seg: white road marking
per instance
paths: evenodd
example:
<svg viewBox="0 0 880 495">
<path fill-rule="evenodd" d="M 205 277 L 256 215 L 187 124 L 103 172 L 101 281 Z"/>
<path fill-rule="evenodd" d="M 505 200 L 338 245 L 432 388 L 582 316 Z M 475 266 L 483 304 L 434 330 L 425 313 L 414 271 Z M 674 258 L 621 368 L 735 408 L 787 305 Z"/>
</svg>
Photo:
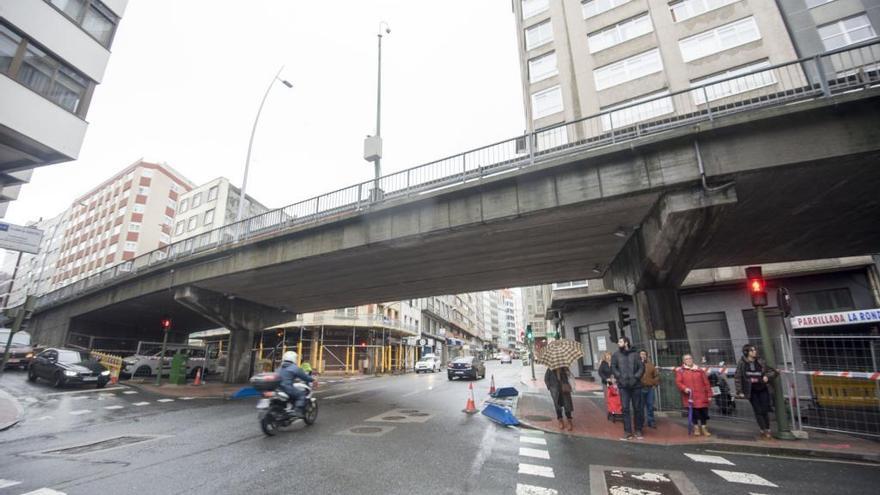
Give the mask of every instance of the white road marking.
<svg viewBox="0 0 880 495">
<path fill-rule="evenodd" d="M 524 447 L 520 447 L 519 452 L 519 456 L 524 456 L 537 458 L 544 459 L 549 459 L 549 452 L 545 450 L 535 449 Z"/>
<path fill-rule="evenodd" d="M 749 473 L 718 470 L 713 469 L 712 472 L 713 472 L 729 482 L 773 487 L 777 487 L 779 486 L 757 475 Z"/>
<path fill-rule="evenodd" d="M 0 489 L 17 485 L 21 483 L 20 481 L 7 480 L 5 479 L 0 479 Z"/>
<path fill-rule="evenodd" d="M 557 495 L 558 493 L 556 490 L 547 488 L 530 485 L 521 484 L 517 483 L 516 495 Z"/>
<path fill-rule="evenodd" d="M 672 482 L 668 477 L 661 473 L 653 473 L 647 472 L 642 474 L 632 475 L 631 474 L 631 478 L 643 481 L 655 483 L 662 482 Z"/>
<path fill-rule="evenodd" d="M 538 445 L 547 445 L 546 440 L 542 438 L 525 436 L 519 437 L 520 442 L 524 443 L 528 443 Z"/>
<path fill-rule="evenodd" d="M 420 390 L 416 390 L 402 395 L 401 397 L 406 397 L 414 395 L 422 391 Z"/>
<path fill-rule="evenodd" d="M 73 415 L 81 415 L 93 412 L 90 410 L 78 410 L 76 411 L 72 411 L 68 414 Z"/>
<path fill-rule="evenodd" d="M 652 490 L 633 488 L 625 486 L 613 486 L 609 488 L 609 494 L 612 495 L 662 495 L 661 493 Z"/>
<path fill-rule="evenodd" d="M 110 410 L 115 410 L 122 409 L 125 407 L 121 405 L 114 405 L 112 406 L 106 406 L 105 409 Z"/>
<path fill-rule="evenodd" d="M 67 395 L 87 393 L 94 393 L 96 392 L 101 393 L 113 390 L 122 390 L 126 387 L 109 387 L 111 388 L 96 389 L 98 388 L 92 389 L 76 390 L 64 392 L 58 392 L 46 394 L 44 395 L 48 397 L 54 396 Z M 137 393 L 136 391 L 131 393 Z M 125 393 L 130 393 L 128 392 L 122 392 Z"/>
<path fill-rule="evenodd" d="M 719 456 L 709 455 L 705 455 L 685 453 L 684 455 L 688 457 L 695 462 L 715 464 L 730 465 L 736 465 L 725 458 Z"/>
<path fill-rule="evenodd" d="M 832 459 L 812 458 L 778 455 L 754 453 L 748 452 L 737 452 L 719 451 L 707 450 L 705 451 L 733 455 L 738 455 L 769 458 L 795 460 L 803 462 L 816 462 L 840 464 L 844 464 L 868 466 L 876 466 L 876 463 L 842 460 Z"/>
<path fill-rule="evenodd" d="M 40 421 L 49 420 L 53 418 L 52 416 L 43 416 L 39 418 L 34 419 L 36 420 L 34 421 Z"/>
<path fill-rule="evenodd" d="M 122 392 L 124 394 L 130 395 L 133 394 L 138 394 L 138 392 L 137 391 L 130 390 Z"/>
<path fill-rule="evenodd" d="M 360 389 L 341 394 L 325 397 L 324 400 L 329 400 L 348 396 L 373 390 L 376 390 L 373 388 L 369 388 L 371 389 Z"/>
<path fill-rule="evenodd" d="M 180 400 L 192 400 L 195 398 L 193 397 L 180 397 Z"/>
<path fill-rule="evenodd" d="M 521 434 L 526 434 L 536 436 L 543 436 L 544 432 L 540 430 L 523 429 L 519 429 Z"/>
<path fill-rule="evenodd" d="M 168 398 L 164 398 L 162 399 L 158 399 L 157 402 L 163 403 L 172 402 L 175 400 L 173 399 Z"/>
<path fill-rule="evenodd" d="M 543 466 L 523 463 L 519 463 L 519 467 L 518 474 L 525 474 L 550 478 L 556 478 L 552 467 Z"/>
<path fill-rule="evenodd" d="M 87 399 L 90 397 L 84 396 L 74 396 L 76 397 L 71 397 L 71 400 L 82 400 Z"/>
<path fill-rule="evenodd" d="M 63 492 L 58 491 L 48 488 L 40 488 L 40 489 L 32 491 L 22 494 L 23 495 L 67 495 Z"/>
<path fill-rule="evenodd" d="M 132 404 L 135 406 L 143 406 L 148 405 L 151 403 L 149 402 L 139 402 Z"/>
</svg>

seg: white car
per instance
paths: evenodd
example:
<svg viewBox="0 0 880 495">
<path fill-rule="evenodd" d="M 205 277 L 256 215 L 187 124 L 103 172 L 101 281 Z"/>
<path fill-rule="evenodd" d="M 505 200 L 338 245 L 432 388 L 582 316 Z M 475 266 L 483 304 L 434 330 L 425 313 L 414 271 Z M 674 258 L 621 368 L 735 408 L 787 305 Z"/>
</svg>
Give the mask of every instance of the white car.
<svg viewBox="0 0 880 495">
<path fill-rule="evenodd" d="M 503 353 L 500 359 L 500 364 L 512 364 L 512 358 L 510 354 L 505 353 L 504 355 Z"/>
<path fill-rule="evenodd" d="M 427 372 L 436 373 L 440 368 L 440 364 L 439 359 L 431 356 L 421 358 L 415 365 L 415 373 Z"/>
<path fill-rule="evenodd" d="M 199 370 L 204 370 L 205 364 L 205 352 L 203 348 L 193 347 L 190 346 L 171 349 L 166 349 L 162 367 L 163 375 L 169 375 L 172 359 L 179 349 L 187 356 L 186 371 L 186 375 L 194 378 Z M 132 377 L 138 377 L 155 376 L 159 368 L 159 358 L 160 352 L 149 355 L 135 355 L 124 358 L 121 374 Z"/>
</svg>

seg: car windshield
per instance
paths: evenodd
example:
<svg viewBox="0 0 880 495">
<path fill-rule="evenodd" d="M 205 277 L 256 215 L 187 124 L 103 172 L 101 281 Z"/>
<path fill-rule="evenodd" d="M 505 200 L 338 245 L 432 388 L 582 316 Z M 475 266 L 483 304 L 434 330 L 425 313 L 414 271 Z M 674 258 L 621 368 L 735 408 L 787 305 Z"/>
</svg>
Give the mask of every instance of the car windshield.
<svg viewBox="0 0 880 495">
<path fill-rule="evenodd" d="M 67 350 L 58 350 L 58 362 L 66 364 L 74 364 L 82 362 L 87 360 L 87 356 L 77 351 Z"/>
<path fill-rule="evenodd" d="M 30 346 L 30 335 L 26 332 L 18 332 L 13 335 L 11 346 Z M 0 346 L 5 346 L 9 338 L 10 331 L 5 329 L 0 331 Z"/>
<path fill-rule="evenodd" d="M 462 364 L 469 364 L 473 361 L 473 357 L 468 356 L 470 357 L 460 357 L 456 359 L 452 362 Z"/>
</svg>

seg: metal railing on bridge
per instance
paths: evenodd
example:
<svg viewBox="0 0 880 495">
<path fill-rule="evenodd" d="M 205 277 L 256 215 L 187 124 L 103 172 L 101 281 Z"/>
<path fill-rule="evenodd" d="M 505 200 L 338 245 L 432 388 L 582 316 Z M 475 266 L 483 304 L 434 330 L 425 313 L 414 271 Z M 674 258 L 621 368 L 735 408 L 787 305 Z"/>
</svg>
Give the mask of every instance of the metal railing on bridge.
<svg viewBox="0 0 880 495">
<path fill-rule="evenodd" d="M 579 120 L 560 124 L 381 177 L 376 192 L 373 179 L 258 215 L 152 251 L 45 294 L 37 303 L 38 309 L 150 268 L 171 263 L 236 243 L 267 237 L 291 228 L 331 221 L 366 209 L 389 200 L 413 197 L 529 167 L 540 161 L 559 154 L 602 147 L 745 111 L 821 98 L 880 85 L 880 42 L 875 41 L 777 65 L 755 65 L 750 73 L 731 72 L 727 78 L 705 81 L 686 90 L 640 98 Z"/>
</svg>

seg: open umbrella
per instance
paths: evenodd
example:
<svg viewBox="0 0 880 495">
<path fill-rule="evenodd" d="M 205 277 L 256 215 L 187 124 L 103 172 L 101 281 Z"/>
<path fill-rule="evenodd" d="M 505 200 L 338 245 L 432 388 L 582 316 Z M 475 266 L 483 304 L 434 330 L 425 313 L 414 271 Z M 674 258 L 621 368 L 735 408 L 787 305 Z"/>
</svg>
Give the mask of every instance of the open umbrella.
<svg viewBox="0 0 880 495">
<path fill-rule="evenodd" d="M 569 366 L 574 361 L 584 356 L 583 347 L 581 343 L 571 340 L 556 340 L 551 342 L 544 347 L 540 356 L 538 357 L 537 362 L 545 365 L 550 369 L 555 369 Z"/>
</svg>

